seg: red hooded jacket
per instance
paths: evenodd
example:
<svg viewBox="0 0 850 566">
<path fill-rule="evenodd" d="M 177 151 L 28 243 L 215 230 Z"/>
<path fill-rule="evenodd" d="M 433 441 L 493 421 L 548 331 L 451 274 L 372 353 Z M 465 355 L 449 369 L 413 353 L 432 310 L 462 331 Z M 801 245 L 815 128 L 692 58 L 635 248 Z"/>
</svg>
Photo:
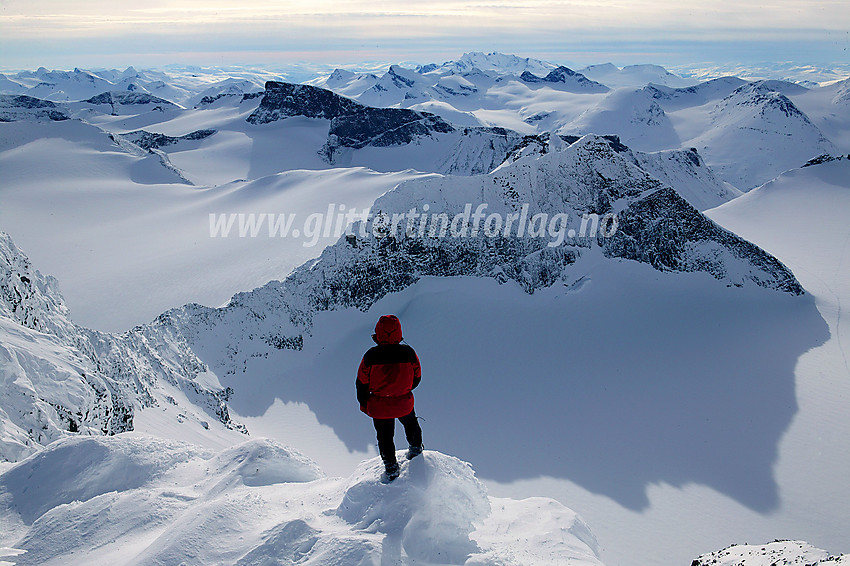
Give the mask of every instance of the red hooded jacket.
<svg viewBox="0 0 850 566">
<path fill-rule="evenodd" d="M 412 390 L 421 382 L 421 367 L 415 351 L 408 345 L 399 343 L 402 339 L 401 323 L 395 315 L 384 315 L 378 321 L 373 338 L 377 344 L 365 353 L 359 367 L 357 377 L 357 396 L 362 411 L 371 417 L 381 419 L 400 418 L 412 412 L 414 408 L 414 401 Z"/>
</svg>

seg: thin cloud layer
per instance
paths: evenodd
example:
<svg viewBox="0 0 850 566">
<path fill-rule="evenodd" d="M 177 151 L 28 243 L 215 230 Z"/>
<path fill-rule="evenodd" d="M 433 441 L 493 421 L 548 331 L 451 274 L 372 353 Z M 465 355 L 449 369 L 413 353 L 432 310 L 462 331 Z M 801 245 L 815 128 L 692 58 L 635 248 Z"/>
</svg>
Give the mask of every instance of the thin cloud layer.
<svg viewBox="0 0 850 566">
<path fill-rule="evenodd" d="M 681 53 L 682 47 L 670 48 L 670 43 L 691 44 L 741 43 L 744 55 L 748 50 L 743 44 L 773 42 L 793 55 L 794 42 L 806 42 L 805 55 L 817 43 L 819 56 L 839 60 L 846 58 L 850 35 L 850 3 L 837 0 L 774 0 L 768 5 L 727 0 L 699 4 L 674 0 L 617 0 L 446 2 L 413 3 L 397 1 L 379 3 L 360 1 L 225 2 L 218 0 L 151 0 L 142 6 L 99 0 L 88 2 L 6 0 L 0 7 L 0 48 L 7 68 L 32 57 L 69 56 L 74 53 L 107 58 L 114 54 L 221 53 L 275 53 L 307 52 L 319 60 L 340 52 L 381 54 L 390 59 L 399 51 L 429 55 L 473 49 L 550 53 L 598 50 L 607 43 L 612 52 L 635 52 L 624 44 L 634 43 L 638 51 Z M 706 51 L 704 46 L 691 48 L 695 53 Z"/>
</svg>

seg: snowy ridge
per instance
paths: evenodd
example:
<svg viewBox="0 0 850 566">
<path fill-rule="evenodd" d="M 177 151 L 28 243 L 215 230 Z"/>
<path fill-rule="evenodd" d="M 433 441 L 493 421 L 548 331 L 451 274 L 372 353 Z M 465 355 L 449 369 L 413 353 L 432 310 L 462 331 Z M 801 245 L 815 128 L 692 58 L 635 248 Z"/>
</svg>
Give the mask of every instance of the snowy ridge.
<svg viewBox="0 0 850 566">
<path fill-rule="evenodd" d="M 718 206 L 741 195 L 741 191 L 717 178 L 694 147 L 684 150 L 667 150 L 656 152 L 646 152 L 634 151 L 621 143 L 618 136 L 606 135 L 601 137 L 617 152 L 655 178 L 672 187 L 691 205 L 701 211 Z M 572 144 L 579 140 L 579 136 L 559 135 L 560 141 L 554 141 L 550 132 L 535 136 L 526 136 L 521 143 L 507 158 L 501 168 L 524 157 L 544 155 L 552 150 L 557 151 L 565 145 L 561 142 Z"/>
<path fill-rule="evenodd" d="M 583 256 L 600 253 L 610 259 L 623 258 L 648 263 L 660 271 L 706 272 L 728 285 L 754 285 L 799 295 L 804 291 L 789 270 L 769 254 L 709 221 L 674 191 L 611 148 L 609 140 L 588 135 L 572 145 L 540 157 L 528 156 L 485 176 L 463 177 L 432 176 L 405 182 L 375 201 L 372 211 L 390 214 L 418 207 L 455 215 L 462 212 L 466 203 L 488 203 L 487 213 L 516 213 L 523 203 L 530 203 L 529 217 L 539 213 L 569 213 L 573 219 L 589 214 L 617 213 L 621 218 L 620 227 L 612 238 L 568 236 L 557 247 L 540 237 L 484 237 L 483 232 L 467 238 L 417 236 L 403 233 L 383 237 L 372 234 L 344 237 L 281 282 L 274 281 L 251 292 L 236 294 L 228 305 L 218 310 L 191 304 L 164 314 L 149 327 L 151 333 L 167 331 L 180 335 L 209 364 L 229 377 L 245 371 L 249 360 L 272 349 L 301 350 L 316 312 L 354 307 L 364 311 L 388 293 L 403 290 L 425 276 L 465 276 L 494 277 L 498 282 L 515 281 L 528 293 L 571 278 L 570 266 Z"/>
<path fill-rule="evenodd" d="M 712 128 L 686 143 L 697 147 L 721 178 L 744 190 L 748 190 L 765 182 L 786 170 L 799 166 L 817 155 L 836 152 L 835 147 L 796 105 L 788 97 L 760 83 L 743 85 L 721 100 L 711 112 Z M 748 155 L 748 159 L 741 159 L 741 155 Z"/>
<path fill-rule="evenodd" d="M 0 95 L 0 122 L 10 122 L 18 120 L 44 120 L 59 121 L 66 120 L 70 118 L 66 110 L 49 101 L 42 100 L 25 95 Z"/>
<path fill-rule="evenodd" d="M 545 75 L 555 68 L 555 64 L 532 58 L 523 58 L 513 55 L 494 52 L 487 54 L 480 52 L 469 52 L 463 54 L 459 59 L 438 65 L 434 64 L 420 68 L 419 72 L 431 72 L 439 69 L 460 74 L 477 71 L 493 72 L 520 76 L 524 71 L 538 75 Z"/>
<path fill-rule="evenodd" d="M 518 501 L 490 498 L 469 464 L 432 450 L 402 466 L 402 476 L 390 485 L 380 483 L 380 460 L 367 460 L 349 478 L 327 478 L 311 460 L 278 443 L 263 439 L 253 440 L 216 452 L 183 443 L 132 433 L 108 438 L 71 438 L 59 441 L 0 474 L 0 544 L 11 544 L 25 552 L 15 558 L 17 564 L 64 565 L 71 556 L 75 562 L 138 564 L 236 564 L 244 566 L 277 563 L 294 563 L 321 566 L 387 563 L 430 566 L 450 564 L 532 566 L 543 563 L 600 566 L 592 533 L 577 515 L 552 499 L 537 498 Z M 527 534 L 526 518 L 532 517 L 541 531 Z M 37 494 L 28 493 L 27 485 L 42 485 Z M 77 536 L 80 524 L 86 524 L 86 537 Z"/>
<path fill-rule="evenodd" d="M 653 83 L 671 87 L 684 87 L 692 85 L 695 81 L 678 76 L 657 65 L 649 64 L 628 65 L 621 68 L 609 63 L 588 66 L 578 71 L 585 76 L 613 88 L 628 87 L 641 87 L 649 83 Z"/>
<path fill-rule="evenodd" d="M 68 435 L 110 435 L 133 430 L 134 416 L 139 409 L 164 405 L 183 406 L 183 416 L 202 428 L 209 428 L 205 413 L 230 429 L 245 430 L 231 420 L 226 404 L 230 392 L 200 384 L 196 378 L 207 369 L 179 337 L 153 333 L 141 327 L 119 336 L 81 328 L 73 323 L 54 279 L 43 275 L 32 267 L 29 261 L 6 234 L 0 233 L 0 357 L 0 382 L 3 386 L 0 396 L 0 460 L 17 461 L 35 451 L 39 446 Z"/>
<path fill-rule="evenodd" d="M 560 129 L 558 133 L 583 135 L 589 133 L 618 135 L 626 145 L 642 151 L 653 151 L 680 146 L 680 141 L 671 121 L 649 91 L 643 89 L 635 91 L 622 89 L 609 94 L 596 106 L 586 111 Z"/>
</svg>

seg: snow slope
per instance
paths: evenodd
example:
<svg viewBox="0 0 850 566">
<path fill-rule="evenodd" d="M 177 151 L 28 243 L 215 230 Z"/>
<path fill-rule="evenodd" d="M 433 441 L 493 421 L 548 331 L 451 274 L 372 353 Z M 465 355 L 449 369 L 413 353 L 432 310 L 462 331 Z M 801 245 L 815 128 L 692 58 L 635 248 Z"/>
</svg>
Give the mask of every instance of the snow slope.
<svg viewBox="0 0 850 566">
<path fill-rule="evenodd" d="M 240 220 L 229 237 L 210 237 L 210 214 L 295 214 L 299 230 L 310 214 L 326 212 L 330 203 L 360 210 L 368 208 L 377 196 L 416 173 L 379 174 L 362 168 L 286 172 L 209 188 L 191 186 L 162 164 L 159 156 L 136 149 L 134 155 L 99 128 L 73 120 L 45 123 L 19 122 L 0 124 L 0 166 L 4 169 L 0 189 L 0 226 L 8 231 L 42 269 L 58 276 L 76 320 L 83 325 L 110 331 L 124 330 L 149 321 L 168 308 L 195 301 L 213 306 L 225 303 L 233 293 L 279 279 L 337 237 L 332 234 L 319 238 L 315 247 L 306 246 L 313 238 L 269 236 L 268 224 L 263 224 L 257 237 L 238 237 Z M 224 162 L 230 175 L 237 175 L 251 160 L 248 153 L 239 166 Z M 184 164 L 178 157 L 186 145 L 171 146 L 173 162 Z"/>
<path fill-rule="evenodd" d="M 755 83 L 740 87 L 718 103 L 711 112 L 711 129 L 682 143 L 697 147 L 721 178 L 746 191 L 767 181 L 786 170 L 801 166 L 809 159 L 821 154 L 835 152 L 835 147 L 811 121 L 784 95 L 773 90 L 766 86 Z"/>
<path fill-rule="evenodd" d="M 312 461 L 274 441 L 255 439 L 217 452 L 135 433 L 109 438 L 80 438 L 63 440 L 0 474 L 1 544 L 11 544 L 26 552 L 14 558 L 16 564 L 120 563 L 125 564 L 228 564 L 251 565 L 293 563 L 313 565 L 445 564 L 530 566 L 543 563 L 600 566 L 592 533 L 574 513 L 552 500 L 540 498 L 518 501 L 489 498 L 468 463 L 430 450 L 403 467 L 401 477 L 388 486 L 379 482 L 380 461 L 367 460 L 348 478 L 327 478 Z M 527 533 L 530 516 L 541 532 Z M 30 492 L 33 484 L 44 486 L 35 493 Z"/>
</svg>

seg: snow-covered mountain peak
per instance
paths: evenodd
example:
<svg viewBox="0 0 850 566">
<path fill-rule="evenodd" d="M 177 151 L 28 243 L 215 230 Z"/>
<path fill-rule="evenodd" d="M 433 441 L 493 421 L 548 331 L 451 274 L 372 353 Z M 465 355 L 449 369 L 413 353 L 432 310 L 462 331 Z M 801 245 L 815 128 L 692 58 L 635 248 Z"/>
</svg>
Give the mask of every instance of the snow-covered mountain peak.
<svg viewBox="0 0 850 566">
<path fill-rule="evenodd" d="M 589 133 L 610 134 L 617 134 L 626 145 L 641 151 L 654 151 L 679 146 L 679 138 L 671 121 L 655 98 L 651 89 L 644 88 L 637 90 L 625 88 L 613 91 L 595 105 L 559 129 L 559 133 L 567 135 L 572 134 L 581 135 Z"/>
<path fill-rule="evenodd" d="M 556 67 L 555 64 L 531 58 L 523 58 L 515 55 L 496 52 L 487 53 L 481 52 L 467 52 L 455 61 L 450 61 L 442 64 L 440 68 L 460 73 L 472 72 L 476 69 L 487 72 L 505 75 L 520 75 L 526 71 L 536 75 L 543 76 Z"/>
<path fill-rule="evenodd" d="M 583 75 L 572 70 L 564 66 L 560 66 L 550 71 L 545 77 L 540 77 L 528 71 L 524 71 L 519 78 L 526 83 L 540 83 L 553 85 L 571 92 L 586 93 L 604 93 L 610 90 L 607 86 L 588 79 Z"/>
<path fill-rule="evenodd" d="M 53 440 L 76 435 L 110 435 L 133 430 L 138 410 L 159 408 L 159 417 L 169 421 L 187 422 L 186 431 L 208 430 L 211 426 L 244 431 L 244 427 L 231 421 L 226 402 L 232 392 L 199 377 L 206 372 L 206 366 L 186 347 L 184 339 L 142 327 L 121 335 L 107 334 L 79 327 L 72 322 L 55 280 L 34 269 L 28 259 L 7 234 L 0 233 L 0 389 L 0 461 L 19 461 Z"/>
<path fill-rule="evenodd" d="M 836 147 L 795 103 L 787 96 L 772 89 L 770 83 L 760 82 L 741 85 L 717 103 L 708 114 L 712 127 L 686 143 L 698 148 L 722 179 L 743 190 L 749 190 L 768 181 L 786 170 L 800 166 L 815 156 L 836 153 Z"/>
</svg>

